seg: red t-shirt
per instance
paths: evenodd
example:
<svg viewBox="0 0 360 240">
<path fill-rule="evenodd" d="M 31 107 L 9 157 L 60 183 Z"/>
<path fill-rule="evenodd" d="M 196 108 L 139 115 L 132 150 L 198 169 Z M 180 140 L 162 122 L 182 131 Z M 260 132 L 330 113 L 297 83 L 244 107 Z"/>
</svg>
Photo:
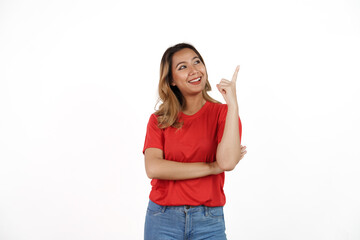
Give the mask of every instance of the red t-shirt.
<svg viewBox="0 0 360 240">
<path fill-rule="evenodd" d="M 199 111 L 193 115 L 180 114 L 181 121 L 183 121 L 183 126 L 179 129 L 171 127 L 161 130 L 158 126 L 157 115 L 151 114 L 148 124 L 143 152 L 148 148 L 157 148 L 162 150 L 164 154 L 164 159 L 173 161 L 184 162 L 212 162 L 216 160 L 216 152 L 217 146 L 222 137 L 227 113 L 227 105 L 209 102 L 207 102 Z M 172 206 L 183 205 L 203 205 L 211 207 L 218 206 L 224 206 L 226 201 L 223 189 L 224 183 L 224 173 L 216 175 L 211 175 L 199 178 L 184 180 L 166 180 L 152 179 L 151 183 L 152 187 L 150 195 L 150 200 L 160 205 Z M 239 133 L 241 139 L 241 123 L 239 117 Z"/>
</svg>

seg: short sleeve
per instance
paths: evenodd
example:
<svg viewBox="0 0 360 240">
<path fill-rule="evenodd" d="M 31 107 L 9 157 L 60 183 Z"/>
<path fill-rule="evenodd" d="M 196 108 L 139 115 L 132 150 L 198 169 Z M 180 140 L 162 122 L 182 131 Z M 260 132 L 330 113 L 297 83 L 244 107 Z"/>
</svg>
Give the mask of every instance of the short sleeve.
<svg viewBox="0 0 360 240">
<path fill-rule="evenodd" d="M 226 104 L 224 104 L 220 111 L 218 121 L 217 141 L 218 145 L 220 143 L 223 135 L 225 124 L 226 120 L 227 110 L 228 109 Z M 242 130 L 242 126 L 241 121 L 239 116 L 239 130 L 240 142 L 241 144 Z"/>
<path fill-rule="evenodd" d="M 163 150 L 164 141 L 163 130 L 158 127 L 158 123 L 156 115 L 152 114 L 150 117 L 147 127 L 146 135 L 145 140 L 143 151 L 143 154 L 147 148 L 157 148 Z"/>
</svg>

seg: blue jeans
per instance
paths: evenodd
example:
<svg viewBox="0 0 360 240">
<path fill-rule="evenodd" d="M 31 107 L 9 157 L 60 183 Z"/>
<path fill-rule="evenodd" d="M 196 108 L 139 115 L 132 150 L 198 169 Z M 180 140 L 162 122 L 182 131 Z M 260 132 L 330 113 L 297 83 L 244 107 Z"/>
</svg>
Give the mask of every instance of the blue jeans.
<svg viewBox="0 0 360 240">
<path fill-rule="evenodd" d="M 224 216 L 223 213 L 223 207 L 214 207 L 198 206 L 194 207 L 184 206 L 162 206 L 155 203 L 150 200 L 147 211 L 145 223 L 144 240 L 198 240 L 202 239 L 211 240 L 226 240 Z"/>
</svg>

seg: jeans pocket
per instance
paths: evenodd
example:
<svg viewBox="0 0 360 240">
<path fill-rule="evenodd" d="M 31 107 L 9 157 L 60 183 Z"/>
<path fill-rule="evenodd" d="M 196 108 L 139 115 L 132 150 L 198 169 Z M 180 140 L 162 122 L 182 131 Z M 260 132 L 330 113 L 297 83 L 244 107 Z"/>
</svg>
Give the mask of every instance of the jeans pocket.
<svg viewBox="0 0 360 240">
<path fill-rule="evenodd" d="M 162 206 L 155 203 L 150 200 L 149 201 L 149 202 L 147 210 L 148 213 L 153 215 L 157 215 L 163 213 L 165 210 L 166 206 Z"/>
<path fill-rule="evenodd" d="M 222 218 L 224 217 L 223 208 L 222 206 L 218 207 L 208 207 L 208 212 L 210 217 L 217 218 Z"/>
</svg>

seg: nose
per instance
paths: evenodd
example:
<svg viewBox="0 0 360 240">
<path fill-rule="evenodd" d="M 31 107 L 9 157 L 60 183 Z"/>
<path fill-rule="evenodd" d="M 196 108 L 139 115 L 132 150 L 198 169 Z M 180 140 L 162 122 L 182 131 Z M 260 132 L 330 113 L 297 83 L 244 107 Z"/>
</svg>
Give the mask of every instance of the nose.
<svg viewBox="0 0 360 240">
<path fill-rule="evenodd" d="M 189 68 L 189 75 L 193 75 L 198 73 L 198 71 L 196 67 L 196 66 L 191 65 L 187 68 Z"/>
</svg>

